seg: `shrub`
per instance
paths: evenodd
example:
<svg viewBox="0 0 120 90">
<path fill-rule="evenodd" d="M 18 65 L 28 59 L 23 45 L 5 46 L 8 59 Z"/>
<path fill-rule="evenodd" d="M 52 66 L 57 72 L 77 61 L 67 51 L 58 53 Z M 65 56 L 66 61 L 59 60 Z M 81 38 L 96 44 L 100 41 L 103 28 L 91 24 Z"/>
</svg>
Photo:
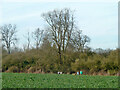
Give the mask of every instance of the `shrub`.
<svg viewBox="0 0 120 90">
<path fill-rule="evenodd" d="M 36 67 L 34 65 L 32 68 L 31 66 L 28 70 L 28 73 L 34 73 L 36 71 Z"/>
<path fill-rule="evenodd" d="M 13 67 L 8 68 L 7 72 L 13 72 L 14 73 L 19 72 L 19 68 L 15 66 L 11 66 Z"/>
<path fill-rule="evenodd" d="M 110 75 L 114 75 L 117 74 L 117 71 L 113 70 L 108 70 L 108 74 Z"/>
</svg>

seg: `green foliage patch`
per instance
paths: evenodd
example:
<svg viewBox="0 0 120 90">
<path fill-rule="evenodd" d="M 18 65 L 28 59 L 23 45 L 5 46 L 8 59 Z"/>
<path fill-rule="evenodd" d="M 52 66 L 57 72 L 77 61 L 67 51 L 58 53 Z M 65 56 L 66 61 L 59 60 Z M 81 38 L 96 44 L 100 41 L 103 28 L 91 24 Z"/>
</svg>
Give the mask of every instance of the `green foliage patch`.
<svg viewBox="0 0 120 90">
<path fill-rule="evenodd" d="M 118 77 L 116 76 L 91 76 L 85 75 L 81 76 L 77 75 L 70 75 L 64 74 L 60 75 L 56 74 L 33 74 L 17 73 L 3 73 L 2 76 L 3 81 L 2 83 L 2 87 L 5 88 L 118 88 Z"/>
</svg>

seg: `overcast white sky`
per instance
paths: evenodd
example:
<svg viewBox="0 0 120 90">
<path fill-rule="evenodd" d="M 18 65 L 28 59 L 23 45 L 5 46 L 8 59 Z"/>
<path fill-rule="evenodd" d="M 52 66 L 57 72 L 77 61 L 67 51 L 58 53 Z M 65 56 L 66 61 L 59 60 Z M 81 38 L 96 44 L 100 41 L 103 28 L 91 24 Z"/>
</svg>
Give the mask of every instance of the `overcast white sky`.
<svg viewBox="0 0 120 90">
<path fill-rule="evenodd" d="M 27 42 L 26 41 L 23 36 L 24 32 L 26 33 L 29 30 L 31 32 L 35 30 L 35 28 L 39 28 L 37 27 L 44 28 L 45 26 L 45 25 L 44 21 L 41 16 L 42 13 L 50 11 L 55 9 L 70 8 L 71 10 L 75 10 L 75 14 L 77 24 L 80 29 L 83 30 L 83 34 L 84 34 L 88 35 L 91 39 L 91 42 L 89 46 L 93 48 L 101 48 L 105 49 L 109 48 L 114 49 L 118 47 L 118 0 L 105 0 L 105 2 L 102 0 L 78 0 L 70 0 L 64 1 L 58 0 L 58 2 L 54 1 L 56 0 L 51 0 L 51 2 L 47 0 L 42 0 L 44 1 L 38 0 L 29 0 L 31 1 L 25 0 L 3 0 L 5 1 L 1 1 L 0 10 L 0 23 L 1 25 L 5 24 L 9 24 L 9 23 L 18 25 L 17 26 L 18 34 L 19 39 L 20 39 L 19 43 L 18 43 L 21 48 L 23 44 Z"/>
</svg>

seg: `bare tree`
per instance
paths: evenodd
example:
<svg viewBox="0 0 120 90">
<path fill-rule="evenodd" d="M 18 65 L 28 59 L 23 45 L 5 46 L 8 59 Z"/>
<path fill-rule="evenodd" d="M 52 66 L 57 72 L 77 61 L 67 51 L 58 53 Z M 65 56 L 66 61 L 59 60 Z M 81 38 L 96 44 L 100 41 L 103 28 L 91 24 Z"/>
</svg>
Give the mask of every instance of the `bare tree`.
<svg viewBox="0 0 120 90">
<path fill-rule="evenodd" d="M 62 64 L 61 56 L 62 52 L 65 52 L 69 43 L 71 36 L 71 34 L 74 29 L 75 25 L 74 26 L 74 21 L 73 12 L 69 9 L 63 9 L 61 10 L 56 10 L 46 13 L 45 13 L 42 15 L 46 22 L 48 23 L 50 32 L 51 32 L 53 41 L 54 41 L 57 46 L 58 50 L 58 53 L 60 57 L 60 64 Z"/>
<path fill-rule="evenodd" d="M 30 48 L 31 39 L 30 36 L 30 32 L 28 30 L 27 35 L 23 35 L 27 40 L 27 45 L 24 44 L 23 47 L 24 50 L 27 50 L 25 49 L 29 50 Z"/>
<path fill-rule="evenodd" d="M 90 41 L 90 39 L 87 35 L 83 35 L 81 30 L 74 32 L 72 35 L 71 41 L 73 42 L 74 46 L 77 50 L 77 51 L 82 52 L 84 51 L 85 47 L 87 47 L 87 46 Z"/>
<path fill-rule="evenodd" d="M 23 49 L 24 53 L 26 50 L 26 46 L 27 45 L 23 44 Z"/>
<path fill-rule="evenodd" d="M 28 51 L 30 48 L 30 33 L 28 31 L 27 36 L 27 43 L 28 41 L 27 46 Z"/>
<path fill-rule="evenodd" d="M 10 50 L 12 44 L 15 45 L 15 44 L 18 39 L 16 37 L 16 31 L 17 33 L 16 29 L 16 25 L 7 24 L 9 25 L 5 25 L 0 28 L 1 29 L 2 39 L 3 42 L 5 47 L 7 48 L 8 54 L 12 53 L 11 52 L 11 48 Z"/>
<path fill-rule="evenodd" d="M 44 30 L 40 30 L 38 27 L 32 34 L 33 37 L 35 41 L 36 45 L 36 46 L 37 51 L 43 38 L 43 34 Z"/>
</svg>

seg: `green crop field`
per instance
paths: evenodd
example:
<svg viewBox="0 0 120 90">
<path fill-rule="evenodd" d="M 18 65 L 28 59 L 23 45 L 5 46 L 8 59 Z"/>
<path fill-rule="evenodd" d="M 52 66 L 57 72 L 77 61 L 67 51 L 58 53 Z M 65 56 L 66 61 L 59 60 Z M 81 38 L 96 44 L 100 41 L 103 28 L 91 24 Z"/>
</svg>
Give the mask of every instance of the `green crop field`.
<svg viewBox="0 0 120 90">
<path fill-rule="evenodd" d="M 2 87 L 5 88 L 118 88 L 118 77 L 116 76 L 89 76 L 85 75 L 81 76 L 77 75 L 73 76 L 75 75 L 69 75 L 61 74 L 63 75 L 53 74 L 33 74 L 17 73 L 3 73 L 2 76 L 3 81 L 2 83 Z"/>
</svg>

